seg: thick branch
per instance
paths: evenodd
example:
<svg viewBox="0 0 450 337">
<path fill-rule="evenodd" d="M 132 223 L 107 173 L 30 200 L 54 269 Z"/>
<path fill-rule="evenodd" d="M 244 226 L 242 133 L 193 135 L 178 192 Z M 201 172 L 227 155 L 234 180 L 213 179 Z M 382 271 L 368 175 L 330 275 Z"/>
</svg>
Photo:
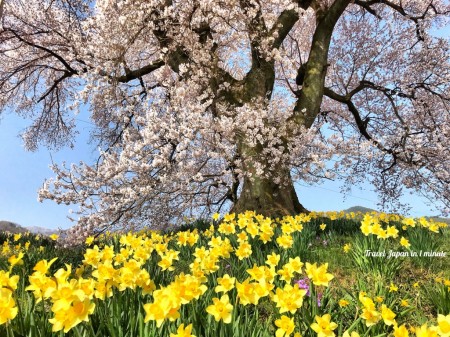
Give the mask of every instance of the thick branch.
<svg viewBox="0 0 450 337">
<path fill-rule="evenodd" d="M 366 2 L 359 0 L 355 0 L 355 4 L 356 4 L 363 8 L 364 9 L 369 13 L 375 16 L 376 18 L 381 19 L 381 18 L 375 10 Z"/>
<path fill-rule="evenodd" d="M 273 48 L 279 48 L 288 34 L 299 18 L 298 13 L 294 10 L 286 10 L 281 13 L 276 22 L 270 31 L 270 35 L 273 36 L 276 31 L 277 35 L 272 45 Z"/>
<path fill-rule="evenodd" d="M 4 0 L 0 0 L 0 21 L 2 17 L 3 16 Z"/>
<path fill-rule="evenodd" d="M 332 34 L 335 26 L 338 20 L 345 10 L 351 0 L 336 0 L 327 12 L 323 13 L 318 20 L 317 28 L 314 34 L 310 53 L 305 73 L 305 77 L 301 91 L 294 110 L 293 118 L 296 125 L 303 125 L 309 128 L 313 123 L 320 110 L 320 106 L 322 101 L 328 58 L 328 53 Z"/>
</svg>

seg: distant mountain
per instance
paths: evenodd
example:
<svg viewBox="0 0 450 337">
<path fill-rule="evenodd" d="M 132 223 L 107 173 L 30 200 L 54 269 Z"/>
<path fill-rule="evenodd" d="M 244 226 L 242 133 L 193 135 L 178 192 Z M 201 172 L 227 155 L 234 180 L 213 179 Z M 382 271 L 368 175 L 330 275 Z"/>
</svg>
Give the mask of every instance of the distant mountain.
<svg viewBox="0 0 450 337">
<path fill-rule="evenodd" d="M 32 233 L 36 234 L 40 234 L 48 236 L 54 234 L 59 234 L 59 230 L 55 229 L 51 229 L 35 226 L 31 226 L 33 227 L 26 227 L 26 229 Z"/>
<path fill-rule="evenodd" d="M 377 212 L 376 210 L 369 208 L 361 206 L 354 206 L 342 211 L 345 213 L 352 213 L 350 212 L 358 213 L 356 212 L 364 213 Z"/>
<path fill-rule="evenodd" d="M 0 221 L 0 232 L 4 232 L 6 231 L 14 234 L 19 233 L 23 233 L 30 232 L 34 234 L 39 234 L 43 235 L 48 236 L 52 234 L 60 234 L 58 229 L 50 229 L 36 226 L 26 227 L 20 225 L 9 221 Z"/>
<path fill-rule="evenodd" d="M 17 224 L 9 221 L 0 221 L 0 232 L 8 231 L 8 232 L 16 234 L 17 233 L 24 233 L 29 231 L 28 229 Z"/>
</svg>

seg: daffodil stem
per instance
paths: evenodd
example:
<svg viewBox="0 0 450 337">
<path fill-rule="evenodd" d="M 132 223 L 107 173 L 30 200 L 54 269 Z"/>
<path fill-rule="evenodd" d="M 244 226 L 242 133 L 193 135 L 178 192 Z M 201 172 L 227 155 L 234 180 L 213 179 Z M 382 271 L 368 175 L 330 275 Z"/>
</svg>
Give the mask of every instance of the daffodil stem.
<svg viewBox="0 0 450 337">
<path fill-rule="evenodd" d="M 24 316 L 23 316 L 21 307 L 19 299 L 17 297 L 16 302 L 16 303 L 18 310 L 18 316 L 20 317 L 19 322 L 21 323 L 19 323 L 21 331 L 21 334 L 24 330 L 25 332 L 24 325 Z"/>
<path fill-rule="evenodd" d="M 352 323 L 352 325 L 346 330 L 350 333 L 356 325 L 358 325 L 361 319 L 361 317 L 358 317 L 357 320 Z"/>
<path fill-rule="evenodd" d="M 89 327 L 92 334 L 92 336 L 96 336 L 95 332 L 92 325 L 92 321 L 90 320 L 88 324 Z"/>
<path fill-rule="evenodd" d="M 82 337 L 79 330 L 79 326 L 75 326 L 74 328 L 75 334 L 77 337 Z"/>
<path fill-rule="evenodd" d="M 11 326 L 8 322 L 6 326 L 7 337 L 13 337 L 13 332 L 11 335 Z"/>
</svg>

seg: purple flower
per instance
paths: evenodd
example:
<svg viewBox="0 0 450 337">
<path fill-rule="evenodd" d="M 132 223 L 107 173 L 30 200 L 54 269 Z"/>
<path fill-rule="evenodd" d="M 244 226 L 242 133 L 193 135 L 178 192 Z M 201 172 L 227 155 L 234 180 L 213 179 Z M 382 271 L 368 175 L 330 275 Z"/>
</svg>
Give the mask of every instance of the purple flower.
<svg viewBox="0 0 450 337">
<path fill-rule="evenodd" d="M 298 286 L 301 289 L 303 289 L 307 291 L 306 295 L 309 296 L 310 296 L 309 285 L 309 279 L 307 278 L 303 278 L 305 279 L 300 279 L 296 281 L 294 281 Z"/>
<path fill-rule="evenodd" d="M 321 301 L 323 293 L 322 295 L 322 293 L 318 293 L 317 298 L 317 303 L 320 308 L 321 305 Z"/>
</svg>

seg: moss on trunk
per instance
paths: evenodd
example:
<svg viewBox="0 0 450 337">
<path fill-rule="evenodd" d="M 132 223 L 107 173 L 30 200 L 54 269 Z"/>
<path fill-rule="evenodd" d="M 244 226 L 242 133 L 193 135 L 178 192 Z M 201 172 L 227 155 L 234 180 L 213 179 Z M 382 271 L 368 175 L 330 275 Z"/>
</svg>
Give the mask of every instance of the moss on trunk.
<svg viewBox="0 0 450 337">
<path fill-rule="evenodd" d="M 287 215 L 292 215 L 309 211 L 301 205 L 298 199 L 295 191 L 293 182 L 288 171 L 285 169 L 284 184 L 276 184 L 273 179 L 262 178 L 258 177 L 251 178 L 245 178 L 241 193 L 237 202 L 232 209 L 233 212 L 240 213 L 249 210 L 255 211 L 256 213 L 272 217 L 277 217 Z"/>
</svg>

